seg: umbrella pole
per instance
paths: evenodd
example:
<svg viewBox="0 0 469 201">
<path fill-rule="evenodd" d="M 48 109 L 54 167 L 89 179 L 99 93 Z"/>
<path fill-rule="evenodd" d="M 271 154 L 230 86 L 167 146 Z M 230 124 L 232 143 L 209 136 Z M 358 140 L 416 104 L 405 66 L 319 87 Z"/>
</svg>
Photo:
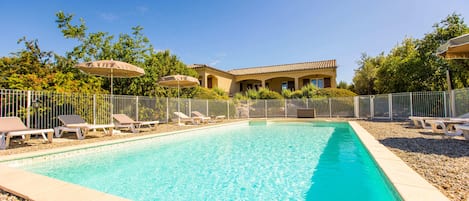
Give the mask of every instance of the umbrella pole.
<svg viewBox="0 0 469 201">
<path fill-rule="evenodd" d="M 110 109 L 111 107 L 110 116 L 110 124 L 113 124 L 113 70 L 111 67 L 111 76 L 110 74 L 111 82 L 111 89 L 110 87 L 111 91 L 111 94 L 110 99 L 111 97 L 111 102 Z"/>
<path fill-rule="evenodd" d="M 178 85 L 177 94 L 178 108 L 178 114 L 180 112 L 180 105 L 179 90 L 179 80 L 177 81 Z M 178 126 L 180 126 L 181 125 L 180 120 L 180 116 L 178 115 Z"/>
</svg>

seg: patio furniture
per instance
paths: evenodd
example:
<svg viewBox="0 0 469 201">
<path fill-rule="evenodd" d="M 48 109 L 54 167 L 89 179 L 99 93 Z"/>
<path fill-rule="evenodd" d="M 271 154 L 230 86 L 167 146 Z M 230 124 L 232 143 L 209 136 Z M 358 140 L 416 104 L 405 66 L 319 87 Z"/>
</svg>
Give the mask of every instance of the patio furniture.
<svg viewBox="0 0 469 201">
<path fill-rule="evenodd" d="M 455 128 L 458 132 L 458 130 L 461 131 L 466 140 L 469 140 L 469 124 L 465 124 L 463 125 L 455 125 Z"/>
<path fill-rule="evenodd" d="M 427 121 L 430 120 L 449 120 L 449 118 L 433 117 L 426 117 L 414 116 L 410 116 L 409 119 L 413 122 L 414 128 L 420 128 L 427 129 L 431 129 L 431 127 L 428 123 Z"/>
<path fill-rule="evenodd" d="M 316 113 L 315 109 L 311 108 L 298 108 L 297 111 L 297 118 L 314 118 L 316 117 Z"/>
<path fill-rule="evenodd" d="M 86 135 L 90 129 L 103 129 L 104 133 L 112 135 L 114 125 L 112 124 L 89 124 L 79 115 L 60 115 L 57 117 L 59 120 L 63 125 L 54 128 L 55 137 L 60 137 L 62 136 L 64 132 L 75 132 L 77 137 L 77 139 L 81 140 L 85 138 Z M 107 132 L 106 129 L 110 129 Z"/>
<path fill-rule="evenodd" d="M 156 128 L 156 125 L 160 122 L 158 121 L 136 121 L 131 118 L 125 114 L 113 114 L 113 117 L 116 121 L 116 127 L 119 128 L 128 128 L 131 132 L 136 133 L 137 133 L 139 128 L 141 128 L 141 126 L 147 126 L 151 129 Z"/>
<path fill-rule="evenodd" d="M 181 112 L 174 112 L 174 115 L 176 115 L 178 119 L 177 121 L 181 123 L 183 123 L 185 124 L 189 122 L 190 123 L 194 125 L 200 124 L 198 123 L 202 121 L 202 119 L 198 117 L 190 117 L 185 114 Z"/>
<path fill-rule="evenodd" d="M 438 128 L 442 128 L 441 129 L 445 135 L 445 136 L 449 137 L 460 136 L 462 133 L 462 131 L 455 128 L 456 125 L 469 124 L 469 119 L 457 118 L 452 118 L 448 120 L 429 120 L 425 121 L 428 122 L 431 126 L 431 128 L 433 133 L 439 133 L 440 129 Z"/>
<path fill-rule="evenodd" d="M 0 149 L 5 149 L 9 147 L 10 139 L 11 137 L 16 136 L 22 136 L 23 140 L 29 140 L 31 134 L 41 134 L 44 140 L 50 142 L 48 143 L 52 143 L 52 139 L 54 130 L 52 129 L 33 129 L 29 128 L 22 122 L 20 118 L 16 117 L 0 117 Z M 46 134 L 47 132 L 47 136 L 46 138 Z"/>
<path fill-rule="evenodd" d="M 205 123 L 210 122 L 216 122 L 223 121 L 226 117 L 225 115 L 221 115 L 210 117 L 206 116 L 198 111 L 192 111 L 191 114 L 196 117 L 201 118 L 201 122 Z"/>
</svg>

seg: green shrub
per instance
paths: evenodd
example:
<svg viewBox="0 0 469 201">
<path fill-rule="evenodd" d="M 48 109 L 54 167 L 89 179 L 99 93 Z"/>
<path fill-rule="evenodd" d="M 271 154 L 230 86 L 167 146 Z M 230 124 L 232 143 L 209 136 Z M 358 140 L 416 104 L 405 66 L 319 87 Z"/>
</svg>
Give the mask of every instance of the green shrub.
<svg viewBox="0 0 469 201">
<path fill-rule="evenodd" d="M 350 97 L 357 96 L 357 94 L 351 91 L 346 89 L 332 88 L 322 88 L 324 89 L 319 89 L 317 95 L 325 97 Z"/>
</svg>

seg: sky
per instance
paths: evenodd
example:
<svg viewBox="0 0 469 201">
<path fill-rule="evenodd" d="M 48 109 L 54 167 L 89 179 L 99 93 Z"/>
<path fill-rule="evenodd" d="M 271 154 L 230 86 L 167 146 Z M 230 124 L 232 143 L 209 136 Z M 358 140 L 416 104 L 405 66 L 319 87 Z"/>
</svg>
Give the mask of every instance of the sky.
<svg viewBox="0 0 469 201">
<path fill-rule="evenodd" d="M 0 0 L 0 22 L 2 29 L 0 33 L 0 57 L 7 56 L 24 48 L 16 42 L 21 38 L 38 39 L 41 50 L 50 51 L 63 55 L 77 45 L 76 41 L 64 38 L 57 26 L 55 14 L 59 11 L 74 14 L 76 19 L 83 18 L 90 32 L 105 32 L 117 36 L 122 33 L 132 34 L 131 28 L 139 25 L 144 28 L 143 33 L 157 50 L 169 50 L 186 64 L 204 64 L 224 70 L 240 68 L 336 59 L 338 65 L 337 74 L 337 82 L 344 81 L 350 84 L 362 52 L 374 57 L 382 52 L 387 53 L 407 37 L 420 38 L 433 31 L 432 26 L 453 13 L 460 14 L 468 25 L 469 15 L 469 2 L 465 0 L 365 0 L 343 1 L 301 0 L 200 0 L 196 1 L 170 0 L 137 0 L 61 1 L 43 0 L 39 1 L 13 0 Z"/>
</svg>

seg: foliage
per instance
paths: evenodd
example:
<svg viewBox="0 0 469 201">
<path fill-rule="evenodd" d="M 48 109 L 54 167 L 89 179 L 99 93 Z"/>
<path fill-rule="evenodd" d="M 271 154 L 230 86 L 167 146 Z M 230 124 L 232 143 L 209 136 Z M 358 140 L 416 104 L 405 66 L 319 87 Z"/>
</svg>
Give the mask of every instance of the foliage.
<svg viewBox="0 0 469 201">
<path fill-rule="evenodd" d="M 337 88 L 344 89 L 348 89 L 349 87 L 350 86 L 346 83 L 348 82 L 342 81 L 340 81 L 337 86 Z"/>
<path fill-rule="evenodd" d="M 331 88 L 322 88 L 318 90 L 317 95 L 320 97 L 352 97 L 357 96 L 357 94 L 347 89 Z"/>
<path fill-rule="evenodd" d="M 469 87 L 469 72 L 467 69 L 469 62 L 466 60 L 446 60 L 435 55 L 437 48 L 448 40 L 469 32 L 469 28 L 464 22 L 460 15 L 453 13 L 438 23 L 433 26 L 433 31 L 427 34 L 421 39 L 406 38 L 386 55 L 382 53 L 375 57 L 371 57 L 363 54 L 359 62 L 359 66 L 355 73 L 353 80 L 352 88 L 356 93 L 361 94 L 393 93 L 398 92 L 446 90 L 448 88 L 446 78 L 446 70 L 451 71 L 452 85 L 457 88 Z"/>
<path fill-rule="evenodd" d="M 209 89 L 207 88 L 199 87 L 198 91 L 195 95 L 194 98 L 201 99 L 207 99 L 224 100 L 228 100 L 229 98 L 227 94 L 221 89 L 217 88 Z"/>
<path fill-rule="evenodd" d="M 42 51 L 40 48 L 37 40 L 27 40 L 26 38 L 22 38 L 17 42 L 24 45 L 25 49 L 13 54 L 13 56 L 0 58 L 0 77 L 1 75 L 0 84 L 1 88 L 28 90 L 44 90 L 62 92 L 70 92 L 97 93 L 102 92 L 101 88 L 101 82 L 97 79 L 93 77 L 80 79 L 71 72 L 62 71 L 61 66 L 63 59 L 64 58 L 49 51 Z"/>
<path fill-rule="evenodd" d="M 169 50 L 156 52 L 148 38 L 143 35 L 143 28 L 139 26 L 132 27 L 132 34 L 121 34 L 116 38 L 106 32 L 87 33 L 87 28 L 83 19 L 80 19 L 80 23 L 76 25 L 72 24 L 73 18 L 73 14 L 66 14 L 62 12 L 56 13 L 58 27 L 66 38 L 78 40 L 79 45 L 73 48 L 73 50 L 67 53 L 67 58 L 72 61 L 71 63 L 77 62 L 114 59 L 132 64 L 141 67 L 145 70 L 145 75 L 137 78 L 120 78 L 114 80 L 113 94 L 120 94 L 154 96 L 167 96 L 176 97 L 178 93 L 178 89 L 167 89 L 156 84 L 160 77 L 175 74 L 183 74 L 197 77 L 197 73 L 193 70 L 188 68 L 175 56 L 170 54 Z M 195 94 L 196 90 L 192 89 L 183 89 L 179 92 L 181 97 L 191 97 Z M 109 79 L 103 79 L 104 87 L 110 89 L 110 83 Z"/>
</svg>

